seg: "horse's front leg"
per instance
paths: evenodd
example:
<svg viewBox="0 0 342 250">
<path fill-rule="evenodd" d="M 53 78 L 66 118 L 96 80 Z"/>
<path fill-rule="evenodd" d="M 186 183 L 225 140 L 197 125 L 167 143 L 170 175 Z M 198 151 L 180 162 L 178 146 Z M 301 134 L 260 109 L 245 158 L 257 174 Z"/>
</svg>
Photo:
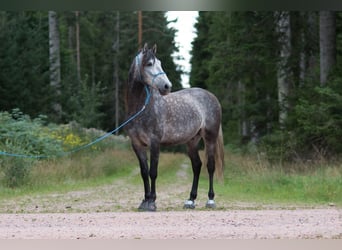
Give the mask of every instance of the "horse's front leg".
<svg viewBox="0 0 342 250">
<path fill-rule="evenodd" d="M 140 169 L 140 171 L 144 186 L 144 199 L 141 203 L 138 208 L 141 211 L 148 211 L 152 210 L 153 212 L 153 207 L 151 210 L 150 205 L 151 195 L 151 191 L 149 179 L 149 171 L 147 159 L 146 148 L 142 146 L 134 144 L 133 145 L 133 149 L 139 161 Z"/>
<path fill-rule="evenodd" d="M 156 181 L 158 173 L 158 166 L 160 150 L 160 146 L 159 142 L 155 142 L 157 141 L 151 143 L 150 152 L 150 169 L 149 173 L 151 181 L 151 188 L 150 203 L 151 211 L 155 211 L 156 210 L 156 206 L 155 202 L 156 198 Z"/>
</svg>

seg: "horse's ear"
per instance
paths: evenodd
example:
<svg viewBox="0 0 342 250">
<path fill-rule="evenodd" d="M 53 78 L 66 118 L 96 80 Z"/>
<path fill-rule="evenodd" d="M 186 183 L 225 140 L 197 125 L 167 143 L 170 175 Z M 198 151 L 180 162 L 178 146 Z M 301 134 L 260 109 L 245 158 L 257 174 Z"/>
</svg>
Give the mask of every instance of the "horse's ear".
<svg viewBox="0 0 342 250">
<path fill-rule="evenodd" d="M 155 43 L 152 48 L 152 51 L 155 55 L 157 51 L 157 46 Z"/>
<path fill-rule="evenodd" d="M 148 48 L 148 44 L 146 43 L 145 43 L 143 48 L 143 52 L 146 52 Z"/>
</svg>

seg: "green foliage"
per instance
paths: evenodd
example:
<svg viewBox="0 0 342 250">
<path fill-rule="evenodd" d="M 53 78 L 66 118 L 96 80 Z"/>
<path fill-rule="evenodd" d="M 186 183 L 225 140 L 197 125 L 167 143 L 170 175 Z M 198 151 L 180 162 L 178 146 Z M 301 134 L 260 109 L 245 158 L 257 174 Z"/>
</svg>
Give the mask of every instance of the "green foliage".
<svg viewBox="0 0 342 250">
<path fill-rule="evenodd" d="M 74 123 L 63 125 L 47 124 L 46 117 L 42 116 L 32 119 L 27 115 L 23 114 L 20 110 L 16 109 L 11 113 L 5 112 L 0 112 L 0 151 L 19 155 L 19 157 L 8 156 L 4 155 L 0 155 L 0 184 L 13 188 L 34 183 L 33 178 L 41 178 L 34 175 L 34 169 L 43 164 L 49 165 L 56 159 L 68 158 L 68 152 L 72 151 L 85 145 L 97 138 L 104 135 L 104 131 L 93 129 L 85 129 L 78 124 Z M 127 149 L 129 144 L 127 139 L 121 137 L 113 136 L 100 143 L 83 150 L 80 155 L 96 154 L 98 152 L 102 152 L 108 148 Z M 89 174 L 93 177 L 93 171 L 96 171 L 96 161 L 92 161 L 93 163 L 90 167 L 87 162 L 92 158 L 88 158 L 78 163 L 81 168 L 85 167 L 78 178 L 87 178 Z M 100 173 L 111 174 L 116 171 L 110 166 L 111 162 L 107 162 L 105 169 Z M 72 170 L 74 166 L 70 166 Z"/>
<path fill-rule="evenodd" d="M 36 116 L 42 113 L 47 113 L 52 112 L 48 104 L 52 97 L 52 95 L 49 84 L 49 57 L 48 24 L 47 13 L 43 12 L 34 12 L 30 11 L 24 12 L 5 12 L 1 11 L 0 14 L 0 73 L 0 91 L 1 95 L 0 102 L 0 110 L 10 110 L 14 108 L 19 108 L 32 116 Z"/>
<path fill-rule="evenodd" d="M 230 141 L 241 141 L 241 125 L 242 121 L 254 128 L 259 135 L 267 134 L 269 125 L 276 121 L 277 105 L 276 78 L 276 71 L 277 53 L 276 49 L 270 50 L 269 48 L 277 46 L 274 31 L 275 22 L 272 12 L 200 12 L 197 26 L 197 36 L 193 42 L 192 61 L 193 65 L 190 77 L 192 86 L 204 87 L 214 93 L 220 100 L 223 112 L 223 128 L 225 136 Z"/>
<path fill-rule="evenodd" d="M 19 109 L 14 109 L 12 113 L 4 112 L 0 113 L 0 122 L 1 126 L 0 131 L 0 150 L 11 153 L 22 155 L 31 155 L 35 156 L 44 155 L 55 155 L 62 152 L 62 146 L 60 142 L 49 136 L 46 136 L 43 127 L 45 117 L 41 116 L 32 120 L 28 115 L 24 115 Z M 14 158 L 6 156 L 0 157 L 1 168 L 4 174 L 4 181 L 7 186 L 14 187 L 22 185 L 27 181 L 33 161 L 34 159 L 18 157 Z"/>
<path fill-rule="evenodd" d="M 206 82 L 209 77 L 208 62 L 212 56 L 212 52 L 209 49 L 210 41 L 208 38 L 209 29 L 211 25 L 212 21 L 212 15 L 208 12 L 200 12 L 198 18 L 197 23 L 194 25 L 197 30 L 197 36 L 192 43 L 193 48 L 192 49 L 192 54 L 191 61 L 192 69 L 190 75 L 190 82 L 191 86 L 196 86 L 207 89 Z"/>
<path fill-rule="evenodd" d="M 297 137 L 298 148 L 304 151 L 313 151 L 320 154 L 320 156 L 326 157 L 342 153 L 342 129 L 342 118 L 341 114 L 342 110 L 342 93 L 340 85 L 342 78 L 338 77 L 328 82 L 327 86 L 321 87 L 318 86 L 310 88 L 310 86 L 303 90 L 294 109 L 294 118 L 295 127 L 294 131 Z"/>
<path fill-rule="evenodd" d="M 226 143 L 235 144 L 239 147 L 243 147 L 253 144 L 257 151 L 265 153 L 271 162 L 283 163 L 287 161 L 295 161 L 316 160 L 338 158 L 342 152 L 341 115 L 342 111 L 341 102 L 341 85 L 342 77 L 339 63 L 331 73 L 325 86 L 320 86 L 319 71 L 319 47 L 318 16 L 317 12 L 289 12 L 290 46 L 290 56 L 286 65 L 279 64 L 281 57 L 282 45 L 280 39 L 282 34 L 279 30 L 279 17 L 282 12 L 245 11 L 247 12 L 200 12 L 197 25 L 197 36 L 193 42 L 192 58 L 191 85 L 205 88 L 214 93 L 221 102 L 223 114 L 222 121 L 224 138 Z M 281 77 L 280 72 L 286 74 L 288 94 L 285 99 L 288 104 L 287 116 L 285 124 L 279 124 L 279 112 L 281 108 L 278 81 Z M 337 62 L 341 61 L 342 27 L 342 13 L 337 11 L 336 26 Z"/>
<path fill-rule="evenodd" d="M 296 152 L 295 143 L 295 138 L 291 137 L 291 135 L 286 132 L 279 130 L 263 137 L 260 142 L 258 149 L 266 155 L 267 159 L 270 163 L 275 164 L 283 165 L 283 162 L 287 161 L 294 157 Z"/>
<path fill-rule="evenodd" d="M 77 121 L 81 126 L 86 128 L 95 127 L 100 127 L 101 123 L 100 122 L 104 115 L 100 110 L 101 105 L 102 105 L 101 101 L 104 95 L 103 90 L 100 86 L 100 83 L 88 83 L 88 78 L 86 75 L 85 79 L 80 81 L 79 87 L 71 96 L 66 102 L 70 113 L 70 119 Z"/>
<path fill-rule="evenodd" d="M 124 98 L 125 84 L 131 62 L 138 50 L 138 23 L 137 12 L 97 11 L 79 11 L 80 63 L 81 79 L 77 78 L 76 53 L 76 14 L 71 11 L 57 12 L 58 23 L 60 36 L 61 70 L 61 85 L 57 92 L 49 83 L 49 36 L 48 11 L 24 11 L 16 12 L 0 11 L 0 91 L 1 95 L 0 104 L 0 110 L 10 110 L 14 108 L 19 108 L 26 114 L 36 118 L 39 114 L 47 114 L 50 122 L 63 123 L 68 123 L 74 120 L 87 127 L 92 126 L 106 130 L 113 129 L 115 109 L 114 82 L 113 78 L 114 66 L 114 59 L 118 60 L 119 85 L 120 121 L 124 116 Z M 167 22 L 164 12 L 143 12 L 143 42 L 147 42 L 151 45 L 156 42 L 158 46 L 158 56 L 163 63 L 163 67 L 172 82 L 175 89 L 180 88 L 180 78 L 181 70 L 177 68 L 172 59 L 172 53 L 178 50 L 174 40 L 175 30 L 167 27 Z M 61 105 L 62 111 L 61 116 L 54 114 L 52 103 L 57 103 Z M 119 35 L 120 44 L 116 44 L 116 36 Z M 119 31 L 116 27 L 119 13 Z M 90 112 L 89 116 L 85 113 Z"/>
<path fill-rule="evenodd" d="M 8 151 L 14 153 L 20 154 L 39 155 L 52 155 L 56 154 L 62 150 L 61 144 L 49 135 L 47 130 L 44 126 L 46 117 L 40 115 L 38 118 L 32 119 L 27 115 L 23 114 L 19 109 L 14 109 L 12 113 L 4 112 L 0 113 L 0 121 L 1 125 L 0 134 L 1 135 L 0 140 L 1 146 L 4 151 Z M 20 151 L 14 151 L 10 149 L 16 148 Z M 5 150 L 8 148 L 9 150 Z"/>
</svg>

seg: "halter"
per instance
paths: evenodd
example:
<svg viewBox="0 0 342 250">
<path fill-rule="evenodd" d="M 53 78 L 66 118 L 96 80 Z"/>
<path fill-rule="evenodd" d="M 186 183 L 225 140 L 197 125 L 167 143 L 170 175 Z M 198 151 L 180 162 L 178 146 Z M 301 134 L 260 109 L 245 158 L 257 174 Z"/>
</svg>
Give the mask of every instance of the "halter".
<svg viewBox="0 0 342 250">
<path fill-rule="evenodd" d="M 139 56 L 140 52 L 136 57 L 135 60 L 136 58 L 136 64 L 138 65 L 140 80 L 141 81 L 145 83 L 141 70 L 141 64 L 139 60 Z M 159 72 L 155 74 L 154 74 L 147 72 L 149 74 L 153 77 L 152 80 L 151 84 L 150 85 L 151 87 L 155 88 L 155 86 L 153 85 L 155 78 L 159 76 L 159 75 L 163 75 L 167 73 L 164 72 L 163 71 Z M 146 83 L 148 85 L 150 84 Z"/>
</svg>

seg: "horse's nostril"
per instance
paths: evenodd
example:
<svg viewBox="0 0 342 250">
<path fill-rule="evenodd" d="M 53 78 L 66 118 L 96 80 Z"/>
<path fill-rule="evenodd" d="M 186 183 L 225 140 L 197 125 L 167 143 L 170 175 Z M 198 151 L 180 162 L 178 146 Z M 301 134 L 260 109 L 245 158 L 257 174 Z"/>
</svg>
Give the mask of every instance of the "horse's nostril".
<svg viewBox="0 0 342 250">
<path fill-rule="evenodd" d="M 169 88 L 169 87 L 166 83 L 164 87 L 167 91 Z"/>
</svg>

